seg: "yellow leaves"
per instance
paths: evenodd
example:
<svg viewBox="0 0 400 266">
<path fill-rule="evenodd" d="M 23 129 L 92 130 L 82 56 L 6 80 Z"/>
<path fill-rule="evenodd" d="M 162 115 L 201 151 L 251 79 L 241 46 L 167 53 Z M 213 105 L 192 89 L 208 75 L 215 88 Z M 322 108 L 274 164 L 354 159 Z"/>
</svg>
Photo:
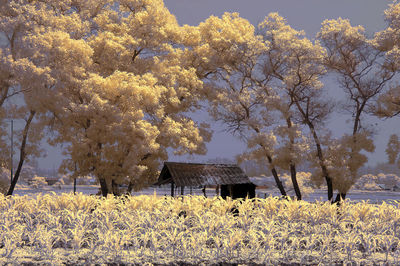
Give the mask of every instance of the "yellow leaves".
<svg viewBox="0 0 400 266">
<path fill-rule="evenodd" d="M 189 154 L 196 153 L 204 153 L 205 151 L 204 141 L 209 139 L 209 134 L 207 129 L 207 125 L 204 124 L 200 125 L 202 129 L 197 125 L 192 120 L 184 118 L 179 118 L 174 119 L 171 117 L 165 117 L 160 127 L 161 137 L 160 141 L 165 145 L 171 146 L 175 149 L 174 153 L 178 154 L 189 153 Z"/>
<path fill-rule="evenodd" d="M 138 38 L 142 47 L 157 47 L 161 43 L 167 42 L 171 40 L 176 40 L 178 36 L 179 26 L 175 18 L 164 6 L 163 1 L 155 0 L 151 1 L 125 1 L 121 3 L 123 8 L 124 6 L 130 15 L 122 21 L 129 26 L 131 35 Z M 152 38 L 147 37 L 152 35 Z"/>
<path fill-rule="evenodd" d="M 379 49 L 383 51 L 389 51 L 396 48 L 395 47 L 399 45 L 399 41 L 398 32 L 400 28 L 400 5 L 397 1 L 392 4 L 389 4 L 389 9 L 385 10 L 385 14 L 386 20 L 388 24 L 386 29 L 376 33 L 374 37 L 374 43 L 377 47 Z"/>
<path fill-rule="evenodd" d="M 93 53 L 92 50 L 84 40 L 78 40 L 72 39 L 68 33 L 60 31 L 49 31 L 38 36 L 32 36 L 29 41 L 31 42 L 37 47 L 38 51 L 37 55 L 40 59 L 48 62 L 46 66 L 51 66 L 51 69 L 53 78 L 69 81 L 74 81 L 67 79 L 78 78 L 84 78 L 86 70 L 92 62 L 91 59 Z"/>
<path fill-rule="evenodd" d="M 351 26 L 349 19 L 343 19 L 339 17 L 338 19 L 326 20 L 322 22 L 321 30 L 317 36 L 322 39 L 333 41 L 338 41 L 342 42 L 344 40 L 353 43 L 361 42 L 365 41 L 364 31 L 365 31 L 364 27 L 360 25 L 356 26 Z"/>
<path fill-rule="evenodd" d="M 210 23 L 214 29 L 209 32 L 219 43 L 227 41 L 232 39 L 240 43 L 245 42 L 251 39 L 254 31 L 254 27 L 246 19 L 240 18 L 238 13 L 224 13 L 221 20 L 215 17 L 211 17 L 209 23 L 208 20 L 204 24 Z M 213 39 L 213 37 L 210 38 Z"/>
<path fill-rule="evenodd" d="M 390 87 L 388 91 L 381 95 L 380 96 L 378 100 L 377 105 L 374 109 L 374 112 L 377 116 L 382 117 L 393 117 L 400 112 L 400 88 L 396 86 L 393 87 Z M 400 53 L 400 50 L 396 51 Z"/>
<path fill-rule="evenodd" d="M 193 48 L 196 55 L 196 60 L 202 58 L 204 64 L 210 64 L 208 67 L 212 68 L 222 64 L 223 66 L 240 62 L 240 57 L 248 52 L 251 53 L 263 48 L 263 46 L 259 39 L 254 34 L 254 26 L 250 24 L 247 20 L 240 18 L 237 13 L 226 13 L 220 18 L 212 16 L 205 21 L 199 24 L 198 28 L 200 33 L 201 39 L 200 43 Z"/>
<path fill-rule="evenodd" d="M 267 17 L 265 17 L 263 21 L 260 23 L 259 23 L 258 27 L 268 29 L 274 30 L 278 30 L 283 27 L 283 28 L 288 27 L 287 24 L 287 20 L 279 15 L 277 12 L 270 12 Z"/>
<path fill-rule="evenodd" d="M 296 40 L 305 35 L 304 31 L 297 31 L 290 27 L 287 23 L 286 19 L 282 17 L 277 13 L 271 13 L 266 17 L 264 19 L 257 27 L 262 31 L 262 35 L 266 36 L 265 41 L 273 47 L 276 46 L 278 47 L 284 45 L 291 45 L 290 41 Z M 293 46 L 294 45 L 300 48 L 300 47 L 298 42 L 293 42 Z M 284 47 L 281 48 L 285 49 Z"/>
<path fill-rule="evenodd" d="M 336 140 L 331 140 L 328 144 L 328 148 L 325 154 L 330 175 L 334 177 L 333 182 L 335 188 L 339 189 L 339 191 L 344 192 L 348 191 L 350 188 L 356 181 L 356 179 L 360 177 L 356 174 L 358 169 L 367 161 L 367 157 L 361 151 L 367 151 L 372 152 L 375 148 L 370 135 L 366 132 L 362 133 L 358 133 L 353 135 L 345 135 Z"/>
<path fill-rule="evenodd" d="M 180 35 L 184 44 L 190 47 L 193 46 L 195 46 L 201 43 L 201 35 L 199 27 L 186 25 L 183 25 L 182 27 L 179 35 Z"/>
<path fill-rule="evenodd" d="M 275 135 L 270 131 L 271 132 L 261 133 L 254 135 L 254 137 L 249 140 L 248 145 L 249 148 L 260 146 L 264 148 L 265 149 L 271 149 L 272 152 L 273 148 L 274 147 L 275 147 L 277 143 L 277 139 Z"/>
<path fill-rule="evenodd" d="M 161 95 L 165 90 L 165 88 L 156 85 L 157 80 L 153 75 L 149 74 L 138 76 L 134 75 L 131 73 L 116 71 L 111 75 L 105 78 L 105 79 L 99 76 L 92 76 L 94 80 L 93 81 L 97 83 L 96 86 L 90 86 L 95 90 L 97 90 L 100 94 L 104 95 L 104 98 L 109 100 L 111 104 L 116 105 L 121 104 L 124 111 L 131 110 L 137 110 L 155 107 L 159 104 L 159 99 Z"/>
</svg>

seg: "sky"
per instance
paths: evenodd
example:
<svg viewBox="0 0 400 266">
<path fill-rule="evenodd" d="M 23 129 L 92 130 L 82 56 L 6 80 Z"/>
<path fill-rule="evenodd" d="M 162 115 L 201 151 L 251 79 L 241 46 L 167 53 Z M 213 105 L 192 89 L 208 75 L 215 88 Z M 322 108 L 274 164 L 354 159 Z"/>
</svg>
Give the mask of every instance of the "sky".
<svg viewBox="0 0 400 266">
<path fill-rule="evenodd" d="M 297 30 L 304 30 L 308 38 L 313 38 L 320 28 L 321 23 L 326 19 L 348 18 L 352 25 L 361 25 L 365 27 L 367 34 L 371 36 L 385 27 L 384 11 L 392 1 L 383 0 L 279 0 L 203 0 L 164 0 L 165 5 L 181 24 L 197 25 L 212 15 L 220 16 L 225 12 L 238 12 L 240 16 L 249 20 L 253 25 L 257 25 L 266 16 L 271 12 L 278 12 L 281 16 L 285 17 L 290 25 Z M 238 154 L 245 150 L 246 145 L 237 138 L 224 131 L 222 125 L 214 124 L 212 128 L 214 132 L 212 141 L 207 145 L 208 151 L 206 156 L 170 156 L 170 161 L 180 161 L 203 162 L 217 158 L 224 158 L 233 159 Z M 373 166 L 378 163 L 387 161 L 384 150 L 390 134 L 400 133 L 398 127 L 400 118 L 383 121 L 375 119 L 367 121 L 379 134 L 375 138 L 376 152 L 368 155 L 369 159 L 368 165 Z M 345 121 L 350 117 L 342 115 L 334 115 L 329 122 L 328 127 L 332 129 L 335 135 L 339 136 L 345 133 L 350 133 L 352 127 Z M 47 148 L 48 156 L 39 160 L 39 168 L 57 168 L 62 158 L 59 149 Z M 211 122 L 207 114 L 202 112 L 194 115 L 194 120 Z M 335 90 L 337 85 L 329 81 L 325 84 L 330 89 Z"/>
</svg>

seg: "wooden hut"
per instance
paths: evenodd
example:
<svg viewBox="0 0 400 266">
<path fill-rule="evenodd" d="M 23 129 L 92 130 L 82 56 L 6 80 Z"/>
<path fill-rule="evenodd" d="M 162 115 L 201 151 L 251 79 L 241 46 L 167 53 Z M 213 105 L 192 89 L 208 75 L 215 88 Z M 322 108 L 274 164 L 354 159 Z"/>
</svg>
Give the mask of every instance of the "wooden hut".
<svg viewBox="0 0 400 266">
<path fill-rule="evenodd" d="M 181 194 L 183 194 L 184 187 L 197 187 L 216 186 L 221 188 L 221 195 L 224 199 L 228 196 L 234 198 L 245 198 L 247 195 L 250 199 L 255 197 L 255 186 L 246 175 L 239 166 L 232 164 L 207 164 L 187 163 L 165 162 L 159 177 L 155 185 L 171 184 L 171 196 L 174 196 L 174 187 L 181 187 Z"/>
</svg>

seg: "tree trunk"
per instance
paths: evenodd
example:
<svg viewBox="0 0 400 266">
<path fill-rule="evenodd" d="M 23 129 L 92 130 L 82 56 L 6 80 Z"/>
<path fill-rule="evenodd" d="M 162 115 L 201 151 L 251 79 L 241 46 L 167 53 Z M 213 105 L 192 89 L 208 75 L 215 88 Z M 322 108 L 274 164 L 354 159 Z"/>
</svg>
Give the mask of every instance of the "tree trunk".
<svg viewBox="0 0 400 266">
<path fill-rule="evenodd" d="M 296 173 L 297 175 L 295 163 L 291 160 L 290 165 L 291 180 L 293 185 L 294 190 L 296 194 L 297 199 L 300 200 L 302 199 L 301 193 L 297 180 L 297 178 Z M 291 146 L 291 150 L 293 146 L 295 142 L 295 141 L 292 135 L 289 132 L 289 138 Z M 290 117 L 286 119 L 287 123 L 288 129 L 292 128 L 292 123 Z"/>
<path fill-rule="evenodd" d="M 297 181 L 296 172 L 295 164 L 290 164 L 291 180 L 293 184 L 294 189 L 296 194 L 297 200 L 301 200 L 302 198 L 300 189 Z"/>
<path fill-rule="evenodd" d="M 275 167 L 271 169 L 271 172 L 274 178 L 279 190 L 280 190 L 282 196 L 287 196 L 287 194 L 282 183 L 279 178 L 276 170 Z"/>
<path fill-rule="evenodd" d="M 275 167 L 273 166 L 272 161 L 272 157 L 267 153 L 266 152 L 266 157 L 268 161 L 271 171 L 271 172 L 273 176 L 277 186 L 280 191 L 282 196 L 287 196 L 287 194 L 281 181 L 280 180 Z M 255 127 L 252 127 L 253 130 L 258 134 L 260 133 L 259 129 Z M 261 143 L 260 146 L 264 148 L 265 149 Z"/>
<path fill-rule="evenodd" d="M 101 191 L 103 197 L 107 197 L 108 193 L 108 189 L 106 181 L 104 178 L 99 178 L 100 185 Z"/>
<path fill-rule="evenodd" d="M 132 190 L 134 186 L 134 185 L 132 181 L 130 181 L 128 186 L 127 191 L 130 195 Z"/>
<path fill-rule="evenodd" d="M 361 128 L 361 123 L 360 119 L 366 104 L 366 100 L 362 100 L 364 101 L 360 104 L 362 105 L 357 104 L 357 108 L 354 120 L 353 131 L 352 137 L 353 145 L 351 149 L 351 151 L 349 161 L 349 168 L 351 175 L 355 180 L 356 178 L 359 167 L 356 167 L 354 163 L 354 157 L 355 159 L 357 157 L 355 148 L 357 144 L 357 134 Z"/>
<path fill-rule="evenodd" d="M 338 203 L 336 204 L 340 205 L 341 201 L 345 199 L 346 197 L 346 193 L 341 193 L 339 192 L 336 197 L 336 199 L 331 203 L 333 204 Z"/>
<path fill-rule="evenodd" d="M 324 161 L 321 144 L 313 124 L 308 119 L 307 124 L 312 134 L 316 146 L 318 159 L 322 172 L 322 173 L 325 178 L 327 185 L 327 187 L 328 201 L 332 201 L 333 195 L 333 189 L 332 180 L 328 173 L 328 171 Z"/>
<path fill-rule="evenodd" d="M 207 197 L 206 192 L 206 187 L 205 185 L 202 189 L 202 190 L 204 197 Z"/>
<path fill-rule="evenodd" d="M 74 177 L 73 190 L 74 196 L 76 193 L 76 177 Z"/>
<path fill-rule="evenodd" d="M 325 179 L 327 184 L 328 196 L 328 201 L 332 201 L 333 195 L 333 188 L 332 179 L 327 175 L 325 175 Z M 325 165 L 324 168 L 326 169 Z"/>
<path fill-rule="evenodd" d="M 315 129 L 314 124 L 310 121 L 308 113 L 306 113 L 300 105 L 299 101 L 295 101 L 296 106 L 302 115 L 304 119 L 304 123 L 308 126 L 312 134 L 317 151 L 317 155 L 320 167 L 321 167 L 322 173 L 325 178 L 327 185 L 327 187 L 328 201 L 332 201 L 333 195 L 333 188 L 332 181 L 331 177 L 330 177 L 326 166 L 324 161 L 324 157 L 322 151 L 321 143 Z"/>
<path fill-rule="evenodd" d="M 27 139 L 28 137 L 28 133 L 31 123 L 36 112 L 31 110 L 30 113 L 28 120 L 27 120 L 23 131 L 21 147 L 20 148 L 20 157 L 18 166 L 14 176 L 12 179 L 9 189 L 6 195 L 12 195 L 15 187 L 19 178 L 22 168 L 24 162 L 26 157 L 26 151 L 25 151 Z"/>
<path fill-rule="evenodd" d="M 271 172 L 273 176 L 277 186 L 280 191 L 282 196 L 287 196 L 287 194 L 281 181 L 280 180 L 276 170 L 275 167 L 272 167 L 271 170 Z M 272 158 L 269 156 L 267 156 L 267 158 L 269 162 L 270 165 L 272 165 Z"/>
</svg>

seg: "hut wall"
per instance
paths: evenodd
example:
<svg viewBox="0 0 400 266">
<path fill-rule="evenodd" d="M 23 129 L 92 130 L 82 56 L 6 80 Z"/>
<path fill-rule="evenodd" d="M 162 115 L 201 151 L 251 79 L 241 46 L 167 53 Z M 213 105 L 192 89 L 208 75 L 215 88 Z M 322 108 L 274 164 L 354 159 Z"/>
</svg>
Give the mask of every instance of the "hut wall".
<svg viewBox="0 0 400 266">
<path fill-rule="evenodd" d="M 229 196 L 230 197 L 231 197 L 230 192 L 228 186 L 230 185 L 221 185 L 221 188 L 220 193 L 222 194 L 220 194 L 223 199 L 227 199 L 225 198 Z"/>
</svg>

